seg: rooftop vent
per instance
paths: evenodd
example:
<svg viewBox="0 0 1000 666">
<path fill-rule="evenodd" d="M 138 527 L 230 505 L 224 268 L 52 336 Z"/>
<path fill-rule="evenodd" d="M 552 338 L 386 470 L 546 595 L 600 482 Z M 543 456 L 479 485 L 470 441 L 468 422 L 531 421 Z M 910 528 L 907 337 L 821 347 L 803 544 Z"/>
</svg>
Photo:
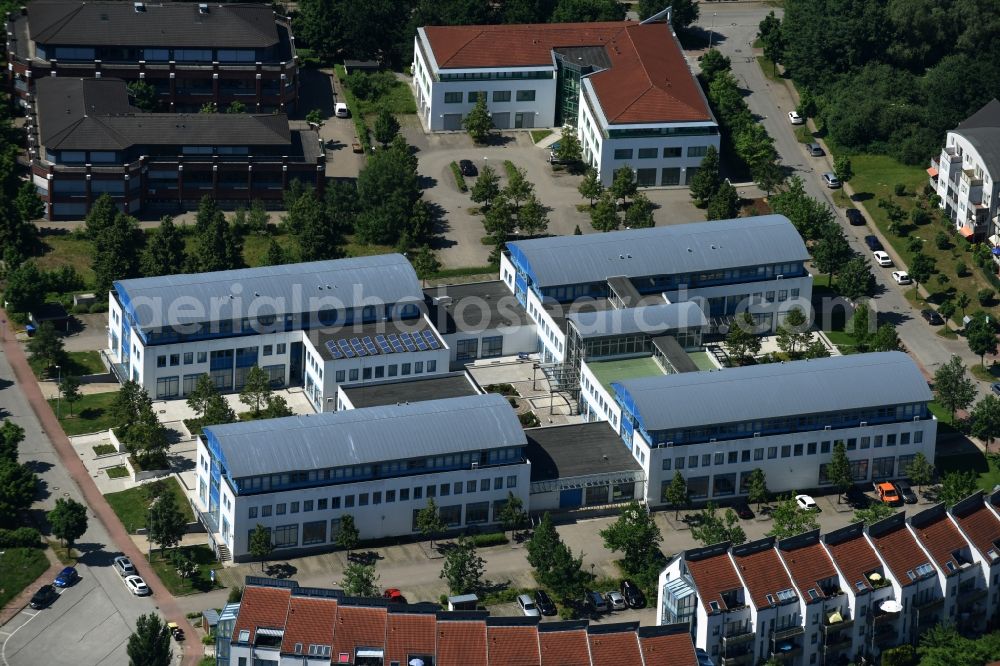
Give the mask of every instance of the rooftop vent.
<svg viewBox="0 0 1000 666">
<path fill-rule="evenodd" d="M 134 11 L 137 13 L 143 13 L 147 10 L 144 2 L 133 2 Z"/>
<path fill-rule="evenodd" d="M 209 5 L 206 3 L 200 3 L 198 6 L 198 10 L 199 14 L 208 14 L 209 12 Z"/>
</svg>

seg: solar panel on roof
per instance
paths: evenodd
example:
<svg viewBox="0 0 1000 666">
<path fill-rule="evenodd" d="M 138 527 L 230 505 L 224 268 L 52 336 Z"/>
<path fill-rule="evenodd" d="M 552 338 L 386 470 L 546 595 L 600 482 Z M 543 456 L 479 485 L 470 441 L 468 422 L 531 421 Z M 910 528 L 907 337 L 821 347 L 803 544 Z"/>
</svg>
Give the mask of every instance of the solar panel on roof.
<svg viewBox="0 0 1000 666">
<path fill-rule="evenodd" d="M 370 336 L 366 336 L 362 339 L 366 347 L 373 344 L 373 340 Z"/>
<path fill-rule="evenodd" d="M 415 345 L 412 341 L 408 341 L 404 344 L 407 350 L 412 352 L 417 350 Z"/>
<path fill-rule="evenodd" d="M 404 349 L 403 345 L 397 340 L 392 343 L 393 348 L 396 353 L 401 353 L 405 350 Z"/>
<path fill-rule="evenodd" d="M 428 350 L 428 345 L 426 341 L 422 339 L 417 339 L 416 344 L 419 350 L 424 351 L 424 350 Z"/>
<path fill-rule="evenodd" d="M 353 350 L 349 348 L 345 348 L 344 353 L 347 358 L 355 358 L 357 355 Z"/>
<path fill-rule="evenodd" d="M 378 343 L 380 349 L 382 353 L 387 354 L 392 353 L 391 347 L 387 341 L 383 340 Z"/>
<path fill-rule="evenodd" d="M 342 359 L 344 356 L 334 341 L 330 340 L 325 343 L 326 347 L 335 360 L 338 359 Z"/>
<path fill-rule="evenodd" d="M 361 342 L 359 338 L 355 337 L 350 340 L 350 343 L 352 347 L 356 348 L 361 346 Z"/>
<path fill-rule="evenodd" d="M 345 350 L 349 348 L 349 344 L 347 340 L 345 339 L 340 339 L 337 343 L 342 350 Z"/>
</svg>

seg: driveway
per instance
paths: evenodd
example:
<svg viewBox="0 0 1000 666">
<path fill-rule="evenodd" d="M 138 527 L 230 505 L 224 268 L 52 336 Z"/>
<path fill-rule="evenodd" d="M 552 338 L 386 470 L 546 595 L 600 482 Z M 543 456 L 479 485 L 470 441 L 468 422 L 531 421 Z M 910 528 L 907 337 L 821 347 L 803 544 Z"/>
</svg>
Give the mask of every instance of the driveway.
<svg viewBox="0 0 1000 666">
<path fill-rule="evenodd" d="M 416 116 L 402 118 L 404 135 L 409 143 L 418 149 L 418 170 L 425 182 L 424 198 L 438 207 L 443 223 L 438 253 L 445 267 L 483 266 L 487 264 L 491 248 L 481 243 L 485 233 L 480 215 L 470 213 L 469 209 L 477 206 L 466 193 L 459 192 L 450 167 L 451 162 L 469 158 L 480 170 L 487 164 L 494 168 L 504 185 L 507 180 L 503 162 L 509 160 L 526 171 L 539 199 L 549 210 L 548 233 L 554 235 L 570 235 L 578 224 L 582 233 L 593 233 L 588 212 L 576 210 L 578 205 L 587 203 L 576 190 L 583 176 L 554 171 L 547 161 L 548 150 L 535 146 L 528 132 L 508 132 L 503 135 L 503 140 L 488 146 L 475 146 L 465 133 L 425 134 Z M 668 189 L 644 189 L 644 193 L 659 207 L 653 215 L 658 226 L 704 220 L 704 212 L 693 206 L 687 188 Z M 466 177 L 470 191 L 476 179 Z"/>
<path fill-rule="evenodd" d="M 787 87 L 769 81 L 760 70 L 750 45 L 756 37 L 759 22 L 772 10 L 780 17 L 783 11 L 762 3 L 713 3 L 710 11 L 702 11 L 701 27 L 706 29 L 714 24 L 717 48 L 731 59 L 733 74 L 749 93 L 746 99 L 751 111 L 758 117 L 773 138 L 782 163 L 803 179 L 805 190 L 809 195 L 832 206 L 853 249 L 868 258 L 872 255 L 863 241 L 864 236 L 873 233 L 871 226 L 852 227 L 847 224 L 843 209 L 834 204 L 830 190 L 822 184 L 821 173 L 834 170 L 829 155 L 816 158 L 807 155 L 804 145 L 798 142 L 787 117 L 787 112 L 796 106 Z M 980 360 L 969 351 L 964 340 L 949 340 L 937 335 L 936 330 L 925 323 L 891 278 L 892 269 L 873 266 L 876 282 L 876 296 L 870 303 L 879 313 L 879 321 L 896 324 L 898 335 L 906 348 L 930 376 L 954 354 L 962 357 L 968 367 Z M 985 394 L 989 387 L 980 381 L 980 393 Z"/>
</svg>

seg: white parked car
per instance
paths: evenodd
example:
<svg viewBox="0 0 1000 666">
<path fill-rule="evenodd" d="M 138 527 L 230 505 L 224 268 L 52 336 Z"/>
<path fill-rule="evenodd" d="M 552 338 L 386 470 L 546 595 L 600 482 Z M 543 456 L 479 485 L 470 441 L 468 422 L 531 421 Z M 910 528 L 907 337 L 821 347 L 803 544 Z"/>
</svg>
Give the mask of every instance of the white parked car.
<svg viewBox="0 0 1000 666">
<path fill-rule="evenodd" d="M 889 267 L 893 266 L 892 260 L 888 254 L 884 251 L 880 250 L 873 251 L 873 256 L 876 262 L 880 266 L 885 267 Z"/>
<path fill-rule="evenodd" d="M 891 273 L 894 280 L 897 284 L 904 285 L 911 284 L 912 280 L 906 271 L 895 271 Z"/>
<path fill-rule="evenodd" d="M 788 112 L 788 116 L 789 120 L 792 125 L 799 125 L 804 124 L 805 121 L 803 117 L 793 110 Z"/>
<path fill-rule="evenodd" d="M 523 615 L 531 617 L 539 617 L 540 613 L 531 596 L 527 594 L 522 594 L 517 597 L 517 603 L 523 614 Z"/>
<path fill-rule="evenodd" d="M 335 106 L 335 116 L 339 118 L 346 118 L 350 117 L 350 113 L 348 107 L 346 103 L 338 102 Z"/>
<path fill-rule="evenodd" d="M 611 610 L 625 610 L 627 606 L 624 596 L 620 592 L 614 591 L 606 592 L 606 599 Z"/>
<path fill-rule="evenodd" d="M 814 499 L 808 495 L 801 494 L 794 497 L 797 505 L 801 510 L 808 511 L 815 511 L 819 509 Z"/>
<path fill-rule="evenodd" d="M 151 590 L 140 576 L 132 575 L 124 578 L 125 586 L 136 596 L 146 596 L 151 594 Z"/>
</svg>

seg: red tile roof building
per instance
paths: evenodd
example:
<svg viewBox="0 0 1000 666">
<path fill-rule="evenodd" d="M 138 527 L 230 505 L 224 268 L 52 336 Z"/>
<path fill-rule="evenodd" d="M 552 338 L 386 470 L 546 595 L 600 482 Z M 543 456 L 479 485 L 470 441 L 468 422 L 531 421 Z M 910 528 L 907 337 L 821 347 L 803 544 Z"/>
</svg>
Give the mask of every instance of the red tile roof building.
<svg viewBox="0 0 1000 666">
<path fill-rule="evenodd" d="M 610 183 L 615 170 L 629 165 L 641 186 L 686 184 L 709 146 L 719 147 L 718 125 L 669 23 L 613 22 L 421 27 L 415 39 L 413 69 L 418 115 L 429 131 L 458 131 L 482 92 L 496 130 L 576 126 L 585 161 L 597 169 L 603 183 Z"/>
<path fill-rule="evenodd" d="M 781 601 L 778 596 L 779 592 L 793 591 L 793 586 L 773 546 L 773 540 L 768 539 L 734 548 L 733 556 L 737 569 L 749 592 L 750 599 L 757 609 L 772 607 Z"/>
<path fill-rule="evenodd" d="M 339 590 L 300 588 L 295 582 L 248 577 L 242 600 L 235 608 L 235 621 L 219 634 L 216 647 L 224 662 L 236 666 L 242 659 L 261 658 L 276 662 L 284 656 L 320 658 L 324 663 L 341 664 L 371 663 L 366 657 L 388 666 L 392 664 L 407 665 L 415 659 L 437 666 L 584 666 L 612 664 L 619 666 L 697 666 L 693 645 L 687 624 L 639 628 L 638 623 L 590 625 L 585 621 L 539 623 L 541 618 L 519 617 L 490 617 L 486 611 L 445 612 L 436 604 L 394 604 L 384 600 L 345 597 Z"/>
<path fill-rule="evenodd" d="M 969 502 L 968 507 L 963 507 L 965 502 L 955 506 L 953 513 L 964 535 L 970 540 L 986 561 L 992 563 L 1000 559 L 1000 548 L 997 543 L 1000 539 L 1000 521 L 991 509 L 982 502 L 982 494 L 979 492 L 979 502 Z"/>
</svg>

